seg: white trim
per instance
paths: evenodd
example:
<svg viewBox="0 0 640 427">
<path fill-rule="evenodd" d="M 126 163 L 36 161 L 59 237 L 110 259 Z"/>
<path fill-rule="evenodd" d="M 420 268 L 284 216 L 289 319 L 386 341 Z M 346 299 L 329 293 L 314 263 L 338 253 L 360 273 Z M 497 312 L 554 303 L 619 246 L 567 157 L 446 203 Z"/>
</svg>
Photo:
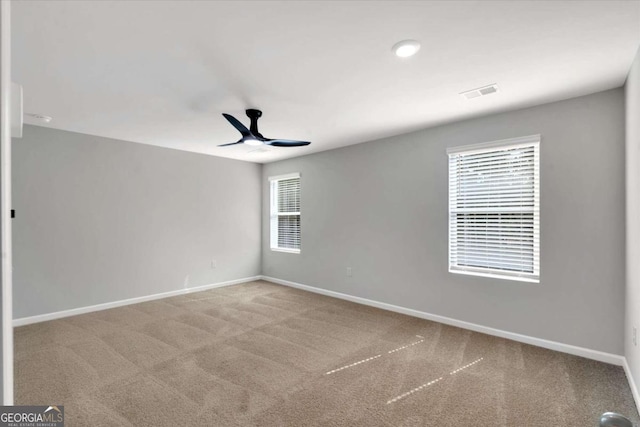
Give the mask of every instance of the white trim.
<svg viewBox="0 0 640 427">
<path fill-rule="evenodd" d="M 476 276 L 494 278 L 498 279 L 515 281 L 533 283 L 539 283 L 540 281 L 538 275 L 535 278 L 506 272 L 499 272 L 499 270 L 495 270 L 488 268 L 485 269 L 479 268 L 474 269 L 469 267 L 465 268 L 456 266 L 449 266 L 449 273 Z"/>
<path fill-rule="evenodd" d="M 454 273 L 534 283 L 540 283 L 540 171 L 540 144 L 541 138 L 540 134 L 489 142 L 448 148 L 447 152 L 449 159 L 448 209 L 449 213 L 448 236 L 448 258 L 449 272 Z M 526 156 L 534 161 L 531 171 L 527 165 L 527 175 L 531 173 L 533 182 L 532 207 L 512 206 L 494 207 L 480 207 L 502 202 L 503 195 L 509 193 L 501 190 L 490 191 L 490 184 L 479 184 L 475 182 L 466 190 L 466 184 L 461 184 L 460 170 L 465 168 L 456 160 L 470 155 L 472 163 L 476 161 L 474 156 L 481 155 L 489 165 L 495 153 L 500 153 L 496 160 L 504 167 L 502 156 L 506 151 L 514 148 L 525 148 L 532 153 Z M 503 212 L 524 213 L 533 214 L 531 236 L 523 234 L 520 238 L 533 238 L 532 250 L 521 248 L 522 254 L 513 249 L 502 248 L 496 243 L 489 244 L 490 252 L 484 256 L 496 262 L 496 268 L 491 268 L 479 253 L 484 243 L 480 237 L 468 254 L 463 248 L 469 243 L 464 224 L 461 231 L 459 214 L 473 214 L 482 212 L 492 214 Z M 487 232 L 485 238 L 494 239 L 501 236 L 502 224 L 494 224 Z M 511 258 L 515 255 L 530 255 L 532 259 L 531 272 L 507 270 L 507 267 L 515 267 L 529 271 L 528 258 Z M 478 257 L 478 266 L 459 265 L 467 256 Z M 503 260 L 503 255 L 511 255 L 506 262 L 514 265 L 497 264 Z M 461 199 L 464 207 L 458 207 Z M 506 182 L 502 177 L 499 182 Z M 467 206 L 468 200 L 473 202 Z M 488 176 L 492 173 L 489 168 Z"/>
<path fill-rule="evenodd" d="M 632 392 L 633 397 L 638 411 L 640 414 L 640 393 L 636 383 L 632 374 L 626 358 L 624 358 L 623 365 L 624 370 L 630 387 Z"/>
<path fill-rule="evenodd" d="M 1 1 L 0 21 L 0 91 L 1 95 L 0 104 L 1 125 L 0 144 L 0 158 L 2 163 L 0 181 L 1 212 L 0 221 L 2 239 L 1 243 L 2 273 L 1 288 L 2 302 L 1 307 L 2 315 L 2 397 L 3 405 L 13 405 L 14 395 L 14 371 L 12 313 L 12 229 L 10 212 L 12 207 L 11 186 L 11 59 L 10 1 Z"/>
<path fill-rule="evenodd" d="M 289 179 L 300 178 L 300 173 L 288 173 L 290 174 L 285 174 L 281 175 L 268 177 L 269 182 L 270 181 L 276 181 Z"/>
<path fill-rule="evenodd" d="M 300 177 L 300 173 L 290 173 L 290 174 L 274 176 L 268 178 L 269 182 L 269 193 L 270 191 L 269 202 L 270 208 L 269 212 L 270 234 L 270 248 L 272 251 L 276 251 L 292 253 L 300 253 L 300 247 L 295 248 L 279 247 L 279 218 L 282 216 L 296 216 L 301 220 L 301 212 L 279 212 L 279 182 L 285 180 L 297 179 L 299 187 L 298 190 L 301 196 Z"/>
<path fill-rule="evenodd" d="M 580 347 L 519 334 L 446 317 L 377 301 L 323 289 L 262 275 L 263 280 L 324 295 L 403 314 L 478 332 L 561 352 L 579 356 L 619 366 L 623 366 L 625 360 L 623 356 Z"/>
<path fill-rule="evenodd" d="M 260 280 L 262 276 L 253 276 L 249 277 L 189 288 L 127 299 L 72 309 L 28 317 L 21 318 L 13 320 L 13 326 L 16 327 L 52 320 L 103 310 L 134 304 L 165 298 L 202 291 L 210 289 L 234 285 L 242 283 Z"/>
<path fill-rule="evenodd" d="M 269 250 L 276 252 L 291 253 L 296 254 L 300 254 L 301 250 L 300 249 L 282 248 L 277 247 L 273 247 Z"/>
<path fill-rule="evenodd" d="M 448 155 L 455 154 L 462 152 L 466 154 L 475 154 L 490 151 L 496 148 L 512 149 L 521 146 L 529 146 L 535 143 L 541 143 L 541 134 L 525 136 L 482 143 L 471 144 L 462 146 L 449 147 L 446 151 Z"/>
</svg>

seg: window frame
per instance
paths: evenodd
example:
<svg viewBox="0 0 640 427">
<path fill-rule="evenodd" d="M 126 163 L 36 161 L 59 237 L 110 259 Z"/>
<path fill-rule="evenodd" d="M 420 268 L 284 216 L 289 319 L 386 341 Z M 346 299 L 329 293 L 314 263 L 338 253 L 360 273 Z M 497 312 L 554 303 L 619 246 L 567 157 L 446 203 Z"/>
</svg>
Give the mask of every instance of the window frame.
<svg viewBox="0 0 640 427">
<path fill-rule="evenodd" d="M 448 240 L 449 272 L 452 273 L 534 283 L 540 283 L 540 203 L 540 151 L 541 137 L 540 134 L 483 143 L 452 147 L 447 149 L 448 163 Z M 453 172 L 451 164 L 452 156 L 480 154 L 523 147 L 533 147 L 533 195 L 533 206 L 531 210 L 533 214 L 532 247 L 532 273 L 503 270 L 498 268 L 465 266 L 459 265 L 453 261 L 454 250 L 452 249 L 453 217 L 457 213 L 453 205 L 457 200 L 457 192 L 454 199 L 454 190 L 452 180 Z M 500 213 L 499 207 L 495 211 L 487 210 L 483 211 L 490 213 Z M 526 212 L 524 209 L 519 212 Z"/>
<path fill-rule="evenodd" d="M 299 228 L 300 238 L 300 248 L 283 248 L 278 246 L 279 235 L 278 220 L 278 216 L 298 216 L 301 223 L 301 206 L 299 212 L 278 212 L 278 191 L 277 186 L 280 181 L 299 178 L 300 182 L 300 198 L 301 196 L 301 173 L 291 173 L 282 175 L 272 176 L 268 178 L 269 184 L 269 202 L 270 210 L 269 214 L 270 230 L 270 251 L 298 254 L 301 254 L 301 224 Z"/>
</svg>

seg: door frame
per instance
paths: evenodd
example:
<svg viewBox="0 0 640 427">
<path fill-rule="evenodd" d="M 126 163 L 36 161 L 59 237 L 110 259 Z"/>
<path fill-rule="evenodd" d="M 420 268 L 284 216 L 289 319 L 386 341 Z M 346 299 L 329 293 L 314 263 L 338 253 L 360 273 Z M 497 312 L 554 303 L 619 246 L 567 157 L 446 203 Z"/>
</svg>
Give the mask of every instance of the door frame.
<svg viewBox="0 0 640 427">
<path fill-rule="evenodd" d="M 14 384 L 13 353 L 12 276 L 11 192 L 11 98 L 11 42 L 10 19 L 10 1 L 2 0 L 0 4 L 0 234 L 2 259 L 1 264 L 1 313 L 2 405 L 13 405 L 13 388 Z"/>
</svg>

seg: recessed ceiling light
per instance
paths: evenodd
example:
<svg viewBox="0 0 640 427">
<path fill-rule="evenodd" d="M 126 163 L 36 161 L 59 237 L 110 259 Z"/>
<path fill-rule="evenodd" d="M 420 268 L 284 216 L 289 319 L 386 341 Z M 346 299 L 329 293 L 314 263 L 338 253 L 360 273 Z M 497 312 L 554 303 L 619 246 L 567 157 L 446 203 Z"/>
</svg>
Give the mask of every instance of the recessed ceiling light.
<svg viewBox="0 0 640 427">
<path fill-rule="evenodd" d="M 24 115 L 30 118 L 41 122 L 48 123 L 52 121 L 52 117 L 40 114 L 34 113 L 24 113 Z"/>
<path fill-rule="evenodd" d="M 408 57 L 412 56 L 418 52 L 420 48 L 420 43 L 415 40 L 404 40 L 397 43 L 392 47 L 392 51 L 399 57 Z"/>
</svg>

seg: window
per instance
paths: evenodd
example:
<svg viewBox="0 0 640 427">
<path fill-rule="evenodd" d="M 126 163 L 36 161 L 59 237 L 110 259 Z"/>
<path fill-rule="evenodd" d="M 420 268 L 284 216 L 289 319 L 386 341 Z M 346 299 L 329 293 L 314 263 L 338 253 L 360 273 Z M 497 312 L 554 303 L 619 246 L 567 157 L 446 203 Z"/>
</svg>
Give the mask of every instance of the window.
<svg viewBox="0 0 640 427">
<path fill-rule="evenodd" d="M 271 249 L 281 251 L 299 253 L 301 240 L 300 215 L 300 174 L 290 174 L 276 177 L 270 177 L 270 215 L 271 231 L 270 233 Z"/>
<path fill-rule="evenodd" d="M 540 135 L 475 145 L 451 148 L 447 151 L 449 158 L 449 272 L 535 282 L 539 282 L 540 263 L 539 258 L 540 229 L 539 212 L 539 151 Z"/>
</svg>

